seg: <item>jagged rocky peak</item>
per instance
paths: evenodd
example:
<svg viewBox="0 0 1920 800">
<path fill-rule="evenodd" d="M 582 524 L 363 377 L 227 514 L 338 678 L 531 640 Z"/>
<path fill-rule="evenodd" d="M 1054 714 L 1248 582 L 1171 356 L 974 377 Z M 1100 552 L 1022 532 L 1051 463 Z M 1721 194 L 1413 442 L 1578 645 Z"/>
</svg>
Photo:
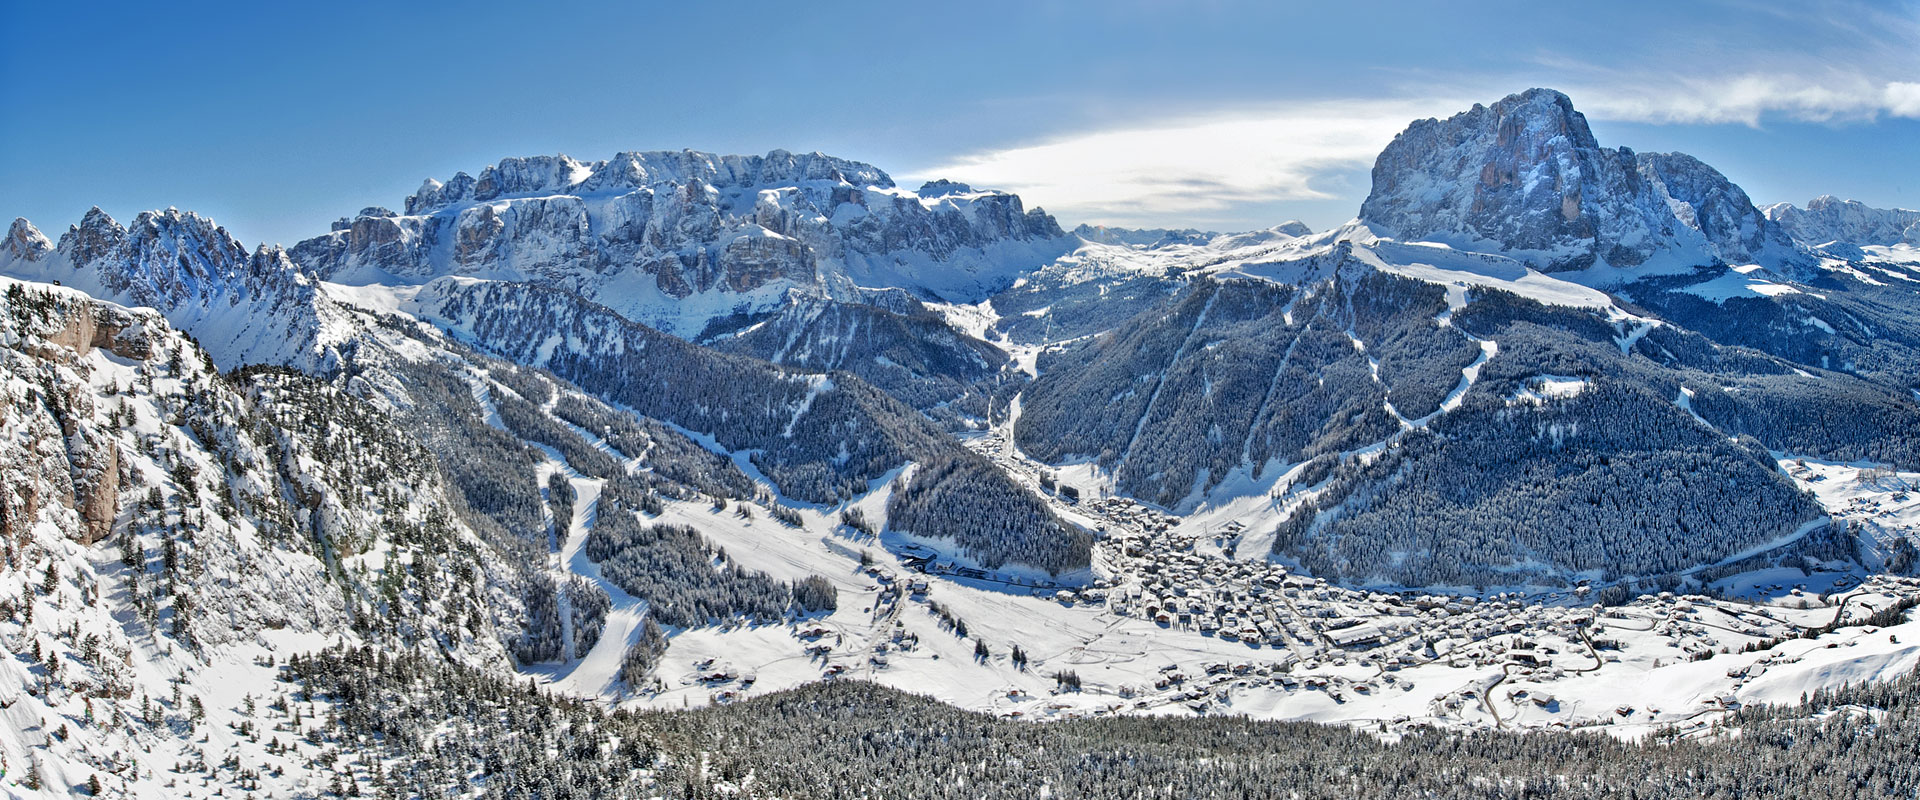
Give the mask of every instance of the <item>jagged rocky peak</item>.
<svg viewBox="0 0 1920 800">
<path fill-rule="evenodd" d="M 1136 245 L 1150 248 L 1177 244 L 1202 245 L 1221 235 L 1216 232 L 1193 229 L 1168 229 L 1164 228 L 1140 229 L 1087 224 L 1082 223 L 1071 231 L 1074 235 L 1089 242 L 1114 245 Z"/>
<path fill-rule="evenodd" d="M 1432 240 L 1472 249 L 1502 251 L 1545 271 L 1577 270 L 1600 265 L 1623 268 L 1759 261 L 1775 267 L 1799 258 L 1784 235 L 1726 177 L 1692 157 L 1676 154 L 1637 155 L 1627 148 L 1602 148 L 1567 95 L 1548 89 L 1532 89 L 1445 119 L 1416 120 L 1382 152 L 1373 168 L 1373 188 L 1359 216 L 1378 233 L 1403 240 Z"/>
<path fill-rule="evenodd" d="M 54 250 L 54 245 L 44 234 L 24 218 L 16 218 L 11 225 L 5 242 L 3 254 L 11 259 L 26 261 L 39 261 Z"/>
<path fill-rule="evenodd" d="M 114 303 L 159 310 L 170 323 L 194 335 L 224 368 L 262 362 L 312 366 L 330 359 L 318 333 L 323 302 L 313 281 L 301 272 L 283 247 L 262 245 L 250 250 L 228 231 L 209 218 L 175 208 L 139 213 L 125 226 L 96 206 L 49 247 L 44 236 L 23 220 L 14 223 L 6 246 L 0 249 L 0 273 L 24 280 L 62 284 Z"/>
<path fill-rule="evenodd" d="M 429 179 L 405 203 L 406 214 L 421 214 L 467 202 L 482 202 L 502 197 L 546 193 L 582 195 L 616 192 L 659 184 L 690 185 L 699 184 L 720 188 L 769 186 L 818 181 L 837 182 L 857 186 L 894 187 L 888 174 L 870 165 L 817 153 L 799 154 L 777 149 L 763 156 L 721 155 L 690 150 L 623 152 L 603 161 L 583 162 L 564 155 L 507 158 L 482 170 L 476 178 L 462 171 L 444 183 Z"/>
<path fill-rule="evenodd" d="M 1787 202 L 1769 205 L 1764 212 L 1767 218 L 1776 222 L 1797 241 L 1809 245 L 1822 245 L 1835 242 L 1858 246 L 1880 245 L 1887 246 L 1903 244 L 1920 248 L 1920 210 L 1874 208 L 1855 200 L 1843 200 L 1827 194 L 1809 201 L 1804 209 Z"/>
<path fill-rule="evenodd" d="M 84 215 L 79 223 L 70 226 L 67 232 L 61 236 L 59 249 L 77 266 L 100 261 L 125 244 L 127 230 L 98 206 L 94 206 Z"/>
<path fill-rule="evenodd" d="M 130 226 L 123 226 L 96 205 L 61 237 L 58 248 L 76 270 L 94 266 L 102 271 L 104 281 L 117 291 L 124 287 L 115 284 L 165 272 L 203 282 L 238 274 L 237 264 L 247 261 L 247 249 L 224 229 L 205 217 L 170 207 L 164 211 L 146 211 L 137 215 Z"/>
<path fill-rule="evenodd" d="M 76 269 L 92 267 L 99 272 L 101 284 L 114 293 L 131 292 L 137 300 L 178 302 L 220 294 L 257 294 L 294 285 L 302 281 L 295 266 L 280 246 L 261 246 L 250 252 L 235 236 L 209 218 L 175 208 L 142 212 L 125 228 L 96 206 L 62 237 L 58 248 Z"/>
</svg>

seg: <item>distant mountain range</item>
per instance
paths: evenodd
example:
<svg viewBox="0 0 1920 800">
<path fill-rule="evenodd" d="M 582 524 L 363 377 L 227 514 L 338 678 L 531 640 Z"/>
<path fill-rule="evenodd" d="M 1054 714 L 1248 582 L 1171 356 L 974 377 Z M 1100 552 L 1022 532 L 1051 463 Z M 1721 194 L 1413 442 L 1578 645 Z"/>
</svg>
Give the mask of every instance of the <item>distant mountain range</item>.
<svg viewBox="0 0 1920 800">
<path fill-rule="evenodd" d="M 403 215 L 372 207 L 291 249 L 294 259 L 322 280 L 348 284 L 417 283 L 448 275 L 539 283 L 579 294 L 636 321 L 689 338 L 717 318 L 777 309 L 791 292 L 838 299 L 852 296 L 858 287 L 908 287 L 925 296 L 973 303 L 1013 281 L 1026 268 L 1066 252 L 1071 241 L 1045 212 L 1025 210 L 1017 196 L 946 181 L 929 182 L 913 192 L 898 188 L 886 173 L 869 165 L 819 154 L 732 156 L 685 151 L 622 153 L 607 161 L 584 163 L 562 156 L 506 159 L 473 177 L 461 172 L 444 184 L 430 180 L 405 201 Z"/>
</svg>

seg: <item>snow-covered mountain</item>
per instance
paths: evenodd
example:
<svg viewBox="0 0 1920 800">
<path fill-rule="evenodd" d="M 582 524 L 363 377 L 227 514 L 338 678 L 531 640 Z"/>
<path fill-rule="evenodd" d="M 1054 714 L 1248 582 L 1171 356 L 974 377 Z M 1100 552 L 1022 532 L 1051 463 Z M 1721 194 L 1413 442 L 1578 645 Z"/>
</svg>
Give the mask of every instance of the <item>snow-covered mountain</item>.
<svg viewBox="0 0 1920 800">
<path fill-rule="evenodd" d="M 224 367 L 263 362 L 320 370 L 337 361 L 336 347 L 346 334 L 328 322 L 336 316 L 318 292 L 315 278 L 301 272 L 280 247 L 261 246 L 250 252 L 223 228 L 203 216 L 174 209 L 141 213 L 125 228 L 96 207 L 53 244 L 26 219 L 14 219 L 0 257 L 0 274 L 76 288 L 98 299 L 160 310 L 173 326 L 190 331 Z"/>
<path fill-rule="evenodd" d="M 1920 429 L 1920 376 L 1907 365 L 1920 350 L 1920 300 L 1897 265 L 1851 266 L 1828 259 L 1823 270 L 1720 173 L 1688 156 L 1601 149 L 1565 95 L 1537 89 L 1447 119 L 1416 122 L 1379 156 L 1372 193 L 1356 222 L 1315 236 L 1281 233 L 1087 247 L 992 300 L 996 327 L 1044 337 L 1011 434 L 1021 452 L 1098 488 L 1195 517 L 1271 529 L 1271 552 L 1327 577 L 1414 585 L 1545 581 L 1655 573 L 1788 539 L 1818 514 L 1776 468 L 1780 454 L 1920 467 L 1909 430 Z M 1607 515 L 1572 513 L 1580 496 L 1608 505 Z M 1717 478 L 1683 485 L 1655 477 L 1674 471 Z M 1116 317 L 1088 313 L 1087 308 L 1129 309 Z"/>
<path fill-rule="evenodd" d="M 1903 245 L 1920 249 L 1920 211 L 1901 209 L 1879 209 L 1851 200 L 1843 200 L 1827 195 L 1810 200 L 1804 209 L 1789 203 L 1775 203 L 1763 209 L 1766 216 L 1777 223 L 1794 239 L 1810 246 L 1837 243 L 1858 246 L 1874 245 L 1887 246 Z"/>
<path fill-rule="evenodd" d="M 1737 705 L 1891 674 L 1920 656 L 1899 616 L 1920 585 L 1884 575 L 1920 566 L 1920 269 L 1880 255 L 1912 234 L 1904 215 L 1825 202 L 1759 212 L 1740 188 L 1690 156 L 1601 149 L 1565 95 L 1536 89 L 1447 119 L 1416 122 L 1382 153 L 1358 220 L 1318 234 L 1295 222 L 1243 233 L 1060 227 L 1013 196 L 938 180 L 909 193 L 873 166 L 816 154 L 625 153 L 603 162 L 526 157 L 421 187 L 397 213 L 373 207 L 292 249 L 245 248 L 211 220 L 169 208 L 120 225 L 97 209 L 55 241 L 17 219 L 0 253 L 0 646 L 0 777 L 146 796 L 466 791 L 529 793 L 558 782 L 651 795 L 749 783 L 676 748 L 673 726 L 540 693 L 677 710 L 849 675 L 1005 716 L 1213 713 L 1365 721 L 1382 729 L 1705 725 Z M 1671 708 L 1614 708 L 1624 685 Z"/>
<path fill-rule="evenodd" d="M 372 207 L 291 249 L 292 258 L 324 281 L 353 284 L 425 281 L 447 275 L 530 282 L 578 293 L 628 318 L 690 338 L 720 317 L 767 312 L 784 304 L 790 291 L 845 298 L 857 287 L 908 289 L 932 297 L 973 303 L 1068 249 L 1072 241 L 1042 210 L 1026 210 L 1017 196 L 946 181 L 929 182 L 913 192 L 898 188 L 886 173 L 869 165 L 815 153 L 798 155 L 776 150 L 764 156 L 723 156 L 697 152 L 631 152 L 588 164 L 561 155 L 506 159 L 473 177 L 461 172 L 443 184 L 430 180 L 405 201 L 403 214 Z"/>
<path fill-rule="evenodd" d="M 865 302 L 846 303 L 817 298 L 800 299 L 768 317 L 737 330 L 709 338 L 706 343 L 720 351 L 752 356 L 774 363 L 818 371 L 847 370 L 951 428 L 962 429 L 989 415 L 987 405 L 993 381 L 1008 360 L 1003 349 L 952 328 L 942 317 L 903 292 L 869 296 Z"/>
<path fill-rule="evenodd" d="M 397 283 L 345 287 L 298 269 L 281 249 L 262 247 L 251 254 L 210 219 L 177 210 L 143 213 L 126 229 L 96 209 L 53 245 L 25 220 L 16 221 L 0 256 L 0 272 L 28 280 L 57 283 L 132 306 L 164 309 L 167 321 L 200 342 L 221 370 L 256 365 L 288 366 L 316 375 L 352 379 L 355 394 L 403 410 L 422 405 L 411 397 L 422 377 L 404 354 L 416 346 L 388 341 L 375 314 L 401 312 L 524 364 L 555 369 L 605 397 L 707 439 L 761 465 L 773 491 L 812 502 L 843 501 L 911 461 L 956 458 L 965 452 L 923 416 L 853 374 L 872 374 L 958 428 L 987 413 L 985 396 L 973 385 L 992 376 L 1005 357 L 991 346 L 957 333 L 902 290 L 848 289 L 849 307 L 820 295 L 796 295 L 833 314 L 791 314 L 762 321 L 760 328 L 806 346 L 780 349 L 759 336 L 734 337 L 735 348 L 752 355 L 766 344 L 799 369 L 713 351 L 654 330 L 564 289 L 542 284 L 448 276 L 418 287 Z M 1048 519 L 1009 514 L 1004 529 L 919 531 L 958 555 L 996 566 L 1019 559 L 1050 573 L 1085 567 L 1086 543 Z M 910 333 L 914 341 L 896 349 L 858 331 L 870 322 L 884 337 Z M 846 162 L 801 160 L 802 175 L 836 174 Z M 474 505 L 486 509 L 503 494 L 492 485 Z M 530 525 L 522 514 L 498 521 L 511 532 Z M 1037 539 L 995 537 L 1014 529 L 1033 530 Z M 846 346 L 865 341 L 857 364 L 848 361 Z M 442 336 L 429 350 L 464 346 Z M 760 161 L 717 161 L 735 168 Z M 516 187 L 538 186 L 522 174 Z"/>
<path fill-rule="evenodd" d="M 1711 167 L 1682 154 L 1636 154 L 1630 150 L 1602 148 L 1566 94 L 1535 88 L 1442 120 L 1415 121 L 1381 153 L 1372 171 L 1373 189 L 1361 208 L 1360 219 L 1380 235 L 1405 241 L 1437 241 L 1466 249 L 1502 252 L 1544 271 L 1582 270 L 1599 266 L 1649 271 L 1722 263 L 1786 267 L 1802 260 L 1782 230 L 1754 208 L 1744 193 Z"/>
</svg>

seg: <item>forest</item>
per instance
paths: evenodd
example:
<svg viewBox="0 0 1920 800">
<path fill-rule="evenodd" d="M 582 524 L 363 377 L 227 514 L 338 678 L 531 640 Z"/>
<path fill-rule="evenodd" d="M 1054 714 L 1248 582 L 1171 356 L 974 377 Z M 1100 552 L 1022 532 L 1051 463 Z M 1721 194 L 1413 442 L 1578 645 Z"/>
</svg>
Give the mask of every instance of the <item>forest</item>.
<svg viewBox="0 0 1920 800">
<path fill-rule="evenodd" d="M 1231 716 L 1197 718 L 1113 717 L 1037 724 L 964 711 L 909 693 L 857 681 L 828 681 L 728 705 L 691 711 L 612 712 L 430 657 L 340 648 L 291 659 L 283 672 L 291 699 L 308 711 L 310 747 L 336 747 L 351 756 L 335 763 L 341 781 L 368 796 L 588 797 L 1245 798 L 1579 798 L 1600 800 L 1662 798 L 1906 798 L 1920 783 L 1920 677 L 1819 691 L 1793 707 L 1753 706 L 1729 713 L 1712 735 L 1681 737 L 1661 731 L 1633 743 L 1594 733 L 1416 730 L 1391 741 L 1364 729 L 1304 722 L 1262 722 Z"/>
<path fill-rule="evenodd" d="M 900 480 L 888 504 L 888 526 L 920 536 L 952 540 L 983 566 L 991 569 L 1014 563 L 1037 567 L 1055 575 L 1085 566 L 1091 558 L 1092 536 L 1056 518 L 1044 501 L 1026 489 L 1010 482 L 985 458 L 964 451 L 919 465 L 910 477 Z"/>
<path fill-rule="evenodd" d="M 790 612 L 804 613 L 836 607 L 832 588 L 815 581 L 803 581 L 798 593 L 795 586 L 769 577 L 765 573 L 747 570 L 727 559 L 726 554 L 690 527 L 660 524 L 645 525 L 628 509 L 603 510 L 584 544 L 587 557 L 600 565 L 604 576 L 627 593 L 647 601 L 649 616 L 667 626 L 681 628 L 706 626 L 735 616 L 762 623 L 784 619 Z"/>
</svg>

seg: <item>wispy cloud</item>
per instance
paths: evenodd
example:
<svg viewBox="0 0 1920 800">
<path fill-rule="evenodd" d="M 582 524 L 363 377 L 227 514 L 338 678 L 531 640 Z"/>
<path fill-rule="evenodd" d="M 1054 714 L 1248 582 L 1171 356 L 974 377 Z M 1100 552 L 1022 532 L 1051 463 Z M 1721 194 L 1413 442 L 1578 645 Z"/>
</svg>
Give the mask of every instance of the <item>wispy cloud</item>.
<svg viewBox="0 0 1920 800">
<path fill-rule="evenodd" d="M 1067 135 L 1045 142 L 967 155 L 920 172 L 1013 191 L 1067 219 L 1121 224 L 1164 224 L 1170 220 L 1191 220 L 1252 203 L 1331 198 L 1319 183 L 1326 175 L 1369 165 L 1382 147 L 1413 118 L 1447 114 L 1464 107 L 1461 100 L 1424 99 L 1362 102 L 1332 101 L 1232 112 Z"/>
<path fill-rule="evenodd" d="M 1760 0 L 1719 0 L 1717 10 L 1703 15 L 1696 26 L 1676 25 L 1648 34 L 1636 49 L 1592 52 L 1550 66 L 1547 70 L 1587 113 L 1597 118 L 1664 124 L 1734 123 L 1759 126 L 1770 120 L 1855 123 L 1890 117 L 1920 118 L 1920 3 L 1849 0 L 1810 0 L 1789 4 Z"/>
<path fill-rule="evenodd" d="M 1884 116 L 1920 118 L 1920 83 L 1875 79 L 1861 74 L 1829 73 L 1817 80 L 1797 75 L 1751 73 L 1669 81 L 1611 82 L 1585 90 L 1569 89 L 1584 112 L 1597 118 L 1666 124 L 1738 123 L 1757 126 L 1770 117 L 1815 122 L 1867 122 Z"/>
</svg>

